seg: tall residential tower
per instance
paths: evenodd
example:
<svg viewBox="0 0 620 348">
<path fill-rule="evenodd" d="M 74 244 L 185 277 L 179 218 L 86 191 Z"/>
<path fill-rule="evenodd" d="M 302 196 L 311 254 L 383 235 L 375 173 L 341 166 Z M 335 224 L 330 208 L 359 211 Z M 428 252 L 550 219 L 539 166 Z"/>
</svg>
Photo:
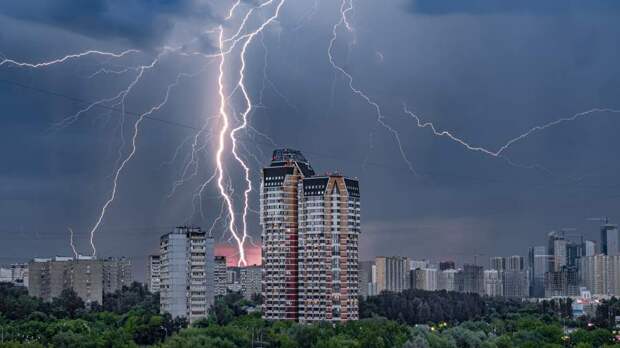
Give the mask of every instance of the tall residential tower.
<svg viewBox="0 0 620 348">
<path fill-rule="evenodd" d="M 288 149 L 274 150 L 271 165 L 263 169 L 261 191 L 262 259 L 263 269 L 262 292 L 264 298 L 263 317 L 270 320 L 294 320 L 303 322 L 356 320 L 358 316 L 359 281 L 358 276 L 358 238 L 360 231 L 360 201 L 358 181 L 338 174 L 317 176 L 307 160 L 299 151 Z"/>
<path fill-rule="evenodd" d="M 174 317 L 185 317 L 191 322 L 206 316 L 214 300 L 215 282 L 214 275 L 214 239 L 198 227 L 188 227 L 184 226 L 175 228 L 173 232 L 167 233 L 160 238 L 160 300 L 162 312 L 170 313 Z"/>
</svg>

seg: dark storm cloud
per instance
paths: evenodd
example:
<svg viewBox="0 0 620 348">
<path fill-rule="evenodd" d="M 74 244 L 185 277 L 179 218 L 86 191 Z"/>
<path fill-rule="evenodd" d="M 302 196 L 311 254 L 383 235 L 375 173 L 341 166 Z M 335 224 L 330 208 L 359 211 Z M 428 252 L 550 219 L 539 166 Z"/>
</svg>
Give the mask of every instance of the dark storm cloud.
<svg viewBox="0 0 620 348">
<path fill-rule="evenodd" d="M 490 14 L 540 14 L 555 15 L 568 12 L 581 13 L 594 12 L 607 13 L 611 11 L 616 13 L 620 11 L 620 2 L 612 0 L 549 0 L 545 1 L 537 0 L 508 1 L 496 0 L 470 0 L 466 1 L 456 0 L 412 0 L 409 6 L 409 10 L 416 13 L 435 15 L 440 15 L 460 13 L 479 15 Z"/>
<path fill-rule="evenodd" d="M 558 227 L 576 227 L 589 238 L 598 238 L 597 226 L 585 218 L 606 215 L 618 222 L 620 164 L 617 160 L 619 114 L 598 114 L 537 133 L 515 144 L 505 154 L 517 163 L 543 165 L 555 174 L 512 167 L 504 161 L 465 150 L 463 146 L 419 128 L 402 111 L 403 102 L 424 119 L 476 145 L 494 150 L 531 127 L 596 107 L 620 108 L 620 50 L 617 44 L 620 28 L 615 2 L 454 1 L 356 0 L 350 23 L 356 28 L 351 34 L 342 29 L 333 50 L 335 60 L 354 76 L 356 85 L 382 106 L 387 122 L 400 132 L 403 148 L 421 176 L 410 173 L 390 132 L 377 125 L 374 109 L 348 89 L 347 81 L 331 67 L 326 55 L 333 24 L 338 21 L 338 1 L 297 1 L 287 1 L 281 17 L 263 35 L 268 56 L 258 40 L 248 49 L 247 86 L 257 105 L 249 122 L 279 144 L 300 149 L 320 173 L 335 170 L 361 179 L 363 209 L 362 259 L 391 254 L 434 259 L 452 257 L 470 262 L 472 254 L 525 254 L 528 246 L 544 243 L 546 233 Z M 0 257 L 25 257 L 69 254 L 67 226 L 73 227 L 80 252 L 89 252 L 88 234 L 109 191 L 119 145 L 118 114 L 107 115 L 107 110 L 95 110 L 68 128 L 49 134 L 50 125 L 84 107 L 69 100 L 4 83 L 0 85 L 0 104 L 3 108 L 0 132 L 0 240 Z M 0 8 L 0 53 L 29 62 L 94 48 L 120 51 L 129 42 L 150 45 L 163 39 L 168 46 L 199 42 L 197 35 L 209 24 L 193 16 L 206 15 L 186 1 L 47 1 L 7 1 Z M 140 268 L 145 255 L 157 249 L 159 236 L 191 215 L 194 183 L 180 187 L 174 198 L 166 198 L 183 167 L 187 146 L 169 166 L 177 146 L 193 134 L 191 130 L 145 120 L 135 156 L 120 179 L 118 195 L 96 237 L 101 255 L 132 256 Z M 89 60 L 76 60 L 64 65 L 37 70 L 1 67 L 1 78 L 87 101 L 116 95 L 134 75 L 83 78 L 98 68 Z M 217 114 L 215 71 L 209 71 L 195 79 L 187 78 L 173 92 L 169 105 L 153 116 L 199 128 L 206 115 Z M 179 71 L 191 72 L 203 67 L 204 61 L 172 54 L 146 76 L 128 98 L 128 110 L 142 112 L 157 102 Z M 207 228 L 221 209 L 217 191 L 209 190 L 204 201 L 205 217 L 190 221 Z M 243 145 L 263 147 L 251 161 L 255 180 L 273 147 L 267 140 L 249 138 Z M 232 1 L 208 1 L 220 16 Z M 211 147 L 200 173 L 207 177 L 212 173 Z M 260 234 L 257 215 L 250 216 L 251 234 L 256 240 Z M 259 192 L 255 189 L 250 205 L 257 210 Z M 231 166 L 230 176 L 239 178 L 240 168 Z M 224 243 L 228 237 L 221 228 L 217 235 Z M 128 64 L 134 56 L 110 63 Z M 249 8 L 242 5 L 237 16 Z M 136 119 L 129 117 L 127 127 Z"/>
<path fill-rule="evenodd" d="M 199 7 L 194 6 L 192 0 L 89 0 L 85 1 L 67 0 L 25 0 L 7 2 L 0 7 L 0 13 L 21 20 L 34 22 L 60 28 L 86 36 L 98 39 L 118 39 L 142 46 L 158 42 L 173 28 L 175 19 L 179 17 L 209 17 L 209 11 L 205 6 Z"/>
</svg>

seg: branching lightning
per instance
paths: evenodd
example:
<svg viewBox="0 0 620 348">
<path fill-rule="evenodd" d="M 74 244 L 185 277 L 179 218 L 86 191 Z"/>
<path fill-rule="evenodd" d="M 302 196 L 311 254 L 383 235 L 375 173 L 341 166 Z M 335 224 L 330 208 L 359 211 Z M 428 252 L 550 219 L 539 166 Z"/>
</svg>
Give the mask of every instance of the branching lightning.
<svg viewBox="0 0 620 348">
<path fill-rule="evenodd" d="M 503 153 L 507 150 L 514 144 L 522 140 L 535 133 L 560 124 L 566 122 L 572 121 L 598 113 L 620 113 L 620 110 L 605 108 L 596 108 L 578 113 L 570 117 L 563 118 L 541 125 L 533 127 L 521 134 L 509 140 L 495 151 L 478 146 L 471 145 L 464 140 L 452 134 L 451 132 L 443 130 L 437 130 L 435 126 L 430 122 L 423 122 L 420 117 L 415 114 L 404 104 L 404 112 L 415 120 L 418 128 L 430 128 L 433 134 L 440 137 L 446 137 L 463 146 L 467 149 L 473 151 L 480 152 L 493 157 L 503 157 Z"/>
<path fill-rule="evenodd" d="M 340 20 L 332 27 L 332 36 L 329 42 L 327 53 L 329 61 L 333 68 L 342 74 L 346 78 L 348 86 L 352 92 L 361 98 L 375 110 L 376 116 L 376 121 L 384 128 L 391 133 L 395 140 L 402 158 L 405 162 L 411 172 L 417 175 L 418 174 L 414 168 L 412 163 L 408 158 L 404 150 L 400 136 L 397 130 L 385 122 L 385 117 L 382 112 L 381 108 L 378 103 L 373 100 L 361 90 L 355 87 L 353 77 L 343 68 L 335 62 L 332 52 L 338 36 L 338 29 L 344 25 L 347 31 L 353 32 L 353 28 L 348 21 L 347 14 L 353 10 L 353 5 L 352 0 L 342 0 L 340 8 Z"/>
<path fill-rule="evenodd" d="M 77 259 L 79 255 L 75 247 L 74 242 L 74 232 L 71 227 L 68 227 L 68 231 L 70 232 L 70 246 L 73 252 L 76 259 Z"/>
<path fill-rule="evenodd" d="M 252 8 L 247 11 L 235 33 L 228 38 L 224 38 L 224 27 L 219 25 L 218 44 L 220 60 L 218 79 L 219 113 L 221 125 L 217 143 L 217 149 L 215 158 L 217 175 L 216 179 L 218 190 L 224 201 L 228 212 L 228 228 L 232 239 L 237 243 L 239 256 L 238 265 L 247 265 L 245 254 L 244 245 L 248 237 L 247 228 L 247 217 L 249 206 L 249 196 L 252 191 L 252 184 L 249 167 L 238 153 L 237 148 L 237 133 L 247 128 L 248 122 L 248 116 L 252 110 L 252 101 L 245 85 L 246 65 L 246 57 L 247 49 L 253 41 L 256 36 L 262 33 L 264 29 L 278 17 L 285 0 L 280 0 L 277 4 L 273 14 L 259 24 L 257 28 L 252 31 L 248 30 L 248 24 L 255 11 L 273 4 L 275 0 L 267 0 Z M 226 151 L 227 137 L 231 143 L 230 153 L 238 164 L 243 168 L 246 185 L 243 196 L 243 210 L 241 218 L 241 231 L 238 231 L 233 199 L 230 190 L 225 187 L 225 181 L 224 152 Z M 228 97 L 226 93 L 224 77 L 227 69 L 227 55 L 233 51 L 235 46 L 241 42 L 241 48 L 239 53 L 240 67 L 238 71 L 239 79 Z M 237 89 L 241 91 L 245 102 L 245 108 L 241 113 L 241 124 L 235 127 L 232 126 L 228 109 L 228 101 Z M 228 19 L 232 17 L 239 2 L 235 2 L 229 13 Z M 201 187 L 200 192 L 206 187 L 207 180 Z"/>
<path fill-rule="evenodd" d="M 492 157 L 499 158 L 516 167 L 530 169 L 539 169 L 551 174 L 550 170 L 538 165 L 525 165 L 516 163 L 504 155 L 504 152 L 509 149 L 512 145 L 528 137 L 532 134 L 555 126 L 565 122 L 573 121 L 597 113 L 620 113 L 620 110 L 608 108 L 596 108 L 578 113 L 570 117 L 561 118 L 557 120 L 541 125 L 532 127 L 527 131 L 514 138 L 510 139 L 495 151 L 479 146 L 472 145 L 466 141 L 448 131 L 442 130 L 438 130 L 432 122 L 424 121 L 410 110 L 404 104 L 404 112 L 416 121 L 417 128 L 430 128 L 434 136 L 441 137 L 446 137 L 462 146 L 469 151 L 479 152 Z M 333 26 L 331 39 L 327 50 L 329 61 L 333 68 L 345 76 L 348 82 L 348 86 L 352 92 L 360 97 L 375 109 L 378 123 L 390 132 L 394 137 L 398 146 L 401 156 L 412 172 L 416 173 L 411 162 L 407 157 L 401 143 L 399 133 L 391 126 L 384 122 L 385 118 L 378 103 L 373 100 L 366 94 L 362 91 L 354 86 L 354 79 L 347 71 L 336 63 L 333 57 L 332 51 L 337 37 L 338 29 L 343 25 L 349 33 L 355 31 L 354 30 L 348 19 L 348 15 L 353 9 L 353 0 L 342 0 L 340 8 L 340 20 Z M 382 63 L 384 54 L 377 52 L 379 58 Z"/>
<path fill-rule="evenodd" d="M 20 62 L 12 59 L 4 59 L 0 62 L 0 66 L 7 65 L 11 65 L 19 67 L 36 68 L 41 68 L 59 64 L 63 63 L 69 60 L 81 58 L 91 55 L 107 56 L 108 57 L 119 58 L 123 57 L 132 53 L 136 53 L 141 52 L 135 49 L 131 49 L 118 53 L 107 52 L 95 50 L 90 50 L 83 52 L 75 54 L 71 54 L 58 59 L 37 63 Z"/>
<path fill-rule="evenodd" d="M 140 114 L 133 124 L 130 137 L 125 144 L 126 101 L 141 82 L 145 74 L 157 66 L 165 53 L 176 52 L 184 56 L 198 56 L 213 62 L 219 60 L 217 71 L 217 115 L 205 118 L 201 128 L 196 127 L 197 132 L 186 139 L 177 147 L 170 163 L 174 163 L 180 152 L 191 147 L 182 168 L 176 173 L 178 177 L 173 183 L 168 197 L 173 196 L 178 188 L 205 171 L 204 159 L 211 135 L 215 137 L 214 167 L 210 168 L 193 192 L 191 220 L 199 209 L 203 218 L 203 193 L 215 182 L 221 203 L 218 213 L 207 232 L 211 235 L 217 226 L 224 225 L 230 238 L 238 246 L 239 266 L 247 265 L 245 245 L 254 243 L 248 232 L 248 213 L 257 213 L 248 203 L 254 188 L 250 164 L 261 162 L 240 139 L 240 134 L 260 136 L 275 144 L 271 138 L 252 127 L 249 120 L 256 109 L 263 106 L 263 97 L 267 83 L 292 109 L 298 110 L 276 87 L 267 75 L 268 50 L 263 39 L 265 28 L 278 19 L 286 0 L 263 0 L 249 7 L 243 0 L 232 0 L 232 6 L 222 15 L 224 23 L 203 33 L 217 37 L 217 52 L 208 54 L 201 52 L 180 52 L 182 47 L 164 47 L 156 57 L 144 65 L 133 66 L 113 65 L 99 65 L 99 69 L 89 75 L 89 79 L 102 75 L 126 75 L 130 80 L 123 89 L 87 105 L 52 126 L 57 129 L 69 126 L 99 106 L 119 106 L 121 111 L 119 126 L 121 142 L 111 178 L 113 187 L 106 195 L 95 222 L 89 230 L 92 255 L 96 257 L 95 235 L 99 231 L 109 209 L 117 197 L 120 178 L 136 154 L 138 141 L 144 119 L 163 108 L 168 102 L 172 91 L 184 77 L 192 77 L 199 74 L 179 73 L 174 81 L 167 86 L 163 97 Z M 370 106 L 376 118 L 375 129 L 381 127 L 387 131 L 397 145 L 400 155 L 410 171 L 417 174 L 401 140 L 401 133 L 389 123 L 378 102 L 357 85 L 352 75 L 334 58 L 339 33 L 347 32 L 356 37 L 350 18 L 354 9 L 353 0 L 341 0 L 338 20 L 332 27 L 327 52 L 328 59 L 336 77 L 343 76 L 348 89 Z M 495 150 L 476 145 L 456 135 L 451 131 L 440 129 L 417 115 L 404 105 L 403 112 L 414 120 L 417 128 L 430 130 L 434 136 L 449 139 L 469 151 L 504 160 L 513 166 L 524 167 L 511 161 L 506 154 L 512 146 L 536 133 L 560 124 L 602 113 L 620 113 L 620 109 L 596 108 L 530 128 L 523 133 L 505 142 Z M 118 53 L 90 50 L 39 63 L 21 62 L 6 58 L 0 58 L 0 67 L 5 66 L 36 69 L 45 68 L 90 56 L 106 57 L 116 59 L 142 52 L 133 48 Z M 263 83 L 255 104 L 246 83 L 248 60 L 248 50 L 258 35 L 264 52 Z M 235 194 L 226 160 L 231 160 L 242 169 L 243 191 Z M 313 11 L 292 30 L 297 30 L 318 12 L 319 0 L 314 0 Z M 74 231 L 70 227 L 70 245 L 75 257 L 79 256 L 74 244 Z M 232 101 L 235 97 L 241 99 L 243 107 L 237 113 Z M 379 64 L 384 61 L 383 52 L 375 51 Z M 242 202 L 242 212 L 235 211 L 235 200 Z M 228 82 L 228 73 L 234 77 Z M 270 15 L 261 17 L 268 10 Z"/>
<path fill-rule="evenodd" d="M 158 111 L 165 106 L 168 101 L 171 91 L 175 87 L 179 84 L 182 77 L 190 77 L 194 75 L 180 72 L 177 76 L 174 82 L 168 85 L 163 99 L 160 103 L 152 107 L 147 111 L 141 114 L 133 125 L 133 132 L 131 140 L 131 149 L 130 151 L 117 168 L 113 180 L 113 186 L 109 197 L 101 209 L 98 219 L 90 231 L 90 242 L 93 252 L 92 256 L 96 257 L 96 248 L 94 242 L 95 234 L 102 222 L 106 214 L 107 209 L 114 200 L 117 194 L 119 178 L 126 166 L 132 159 L 136 153 L 137 145 L 137 139 L 140 131 L 140 127 L 145 118 L 146 117 Z M 155 60 L 151 66 L 155 64 Z"/>
</svg>

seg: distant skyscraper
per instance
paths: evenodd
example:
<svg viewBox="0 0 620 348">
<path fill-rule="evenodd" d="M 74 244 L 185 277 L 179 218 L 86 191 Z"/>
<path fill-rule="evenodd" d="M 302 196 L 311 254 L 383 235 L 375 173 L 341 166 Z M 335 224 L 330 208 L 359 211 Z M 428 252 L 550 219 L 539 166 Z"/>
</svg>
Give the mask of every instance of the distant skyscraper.
<svg viewBox="0 0 620 348">
<path fill-rule="evenodd" d="M 455 291 L 459 291 L 458 284 L 457 275 L 459 271 L 452 269 L 448 269 L 443 271 L 438 272 L 437 281 L 438 290 Z"/>
<path fill-rule="evenodd" d="M 500 271 L 493 269 L 489 270 L 485 270 L 483 275 L 484 279 L 484 294 L 487 296 L 494 297 L 503 296 L 503 288 L 502 279 L 500 275 Z"/>
<path fill-rule="evenodd" d="M 504 272 L 502 281 L 504 286 L 503 295 L 506 297 L 525 298 L 530 296 L 529 291 L 529 287 L 528 276 L 527 271 L 509 270 Z"/>
<path fill-rule="evenodd" d="M 439 264 L 439 270 L 442 271 L 450 269 L 455 269 L 456 267 L 455 262 L 450 260 L 446 260 L 448 261 L 441 261 Z"/>
<path fill-rule="evenodd" d="M 215 282 L 215 296 L 223 296 L 227 294 L 228 277 L 227 272 L 227 261 L 225 256 L 215 256 L 215 266 L 214 270 Z"/>
<path fill-rule="evenodd" d="M 537 246 L 529 248 L 528 259 L 530 281 L 529 279 L 530 286 L 530 296 L 538 298 L 541 298 L 545 296 L 544 284 L 545 274 L 548 270 L 548 256 L 546 247 L 542 246 Z"/>
<path fill-rule="evenodd" d="M 462 277 L 463 275 L 463 292 L 470 293 L 484 294 L 484 280 L 483 267 L 481 266 L 470 264 L 465 264 L 463 267 Z"/>
<path fill-rule="evenodd" d="M 215 282 L 214 275 L 214 240 L 198 227 L 177 227 L 174 231 L 163 235 L 160 239 L 161 266 L 160 271 L 160 300 L 162 312 L 170 313 L 174 317 L 185 317 L 191 322 L 206 316 L 210 307 L 213 303 Z"/>
<path fill-rule="evenodd" d="M 436 291 L 438 286 L 437 281 L 438 272 L 437 269 L 430 268 L 426 268 L 422 269 L 418 268 L 411 271 L 412 285 L 413 288 L 423 290 L 430 291 Z"/>
<path fill-rule="evenodd" d="M 579 269 L 579 275 L 581 283 L 593 294 L 598 295 L 607 295 L 609 292 L 609 267 L 608 256 L 603 254 L 583 257 L 578 261 L 580 262 Z"/>
<path fill-rule="evenodd" d="M 545 274 L 545 297 L 564 296 L 577 296 L 579 293 L 579 275 L 576 267 L 563 266 L 559 271 L 550 271 Z"/>
<path fill-rule="evenodd" d="M 583 244 L 584 244 L 583 251 L 583 255 L 581 256 L 592 256 L 596 255 L 596 242 L 589 240 L 585 240 Z"/>
<path fill-rule="evenodd" d="M 568 241 L 565 237 L 563 232 L 552 231 L 548 235 L 548 254 L 551 256 L 549 260 L 549 271 L 559 272 L 562 268 L 568 264 Z"/>
<path fill-rule="evenodd" d="M 374 262 L 372 261 L 361 261 L 359 265 L 360 295 L 365 298 L 369 296 L 373 295 L 372 290 L 372 277 Z"/>
<path fill-rule="evenodd" d="M 148 255 L 147 266 L 146 281 L 148 290 L 152 293 L 156 293 L 160 291 L 160 255 Z"/>
<path fill-rule="evenodd" d="M 620 255 L 620 232 L 617 225 L 611 224 L 607 222 L 601 226 L 601 253 L 607 255 L 611 256 Z"/>
<path fill-rule="evenodd" d="M 519 255 L 514 255 L 507 258 L 505 263 L 506 269 L 502 272 L 499 273 L 503 284 L 503 296 L 507 297 L 524 298 L 529 296 L 529 285 L 528 274 L 526 270 L 524 258 Z"/>
<path fill-rule="evenodd" d="M 524 258 L 518 255 L 514 255 L 507 258 L 506 266 L 506 270 L 509 271 L 524 271 L 525 269 L 525 265 Z"/>
<path fill-rule="evenodd" d="M 410 260 L 406 257 L 398 257 L 376 257 L 375 260 L 376 273 L 377 293 L 380 293 L 384 291 L 395 292 L 401 292 L 410 287 Z"/>
<path fill-rule="evenodd" d="M 608 256 L 607 263 L 608 261 L 608 294 L 614 296 L 620 296 L 620 255 L 613 256 Z"/>
<path fill-rule="evenodd" d="M 490 269 L 499 271 L 500 272 L 504 271 L 506 268 L 506 259 L 503 257 L 491 257 L 490 260 Z"/>
<path fill-rule="evenodd" d="M 274 150 L 271 165 L 263 169 L 260 198 L 261 202 L 260 222 L 262 226 L 263 306 L 263 318 L 270 320 L 297 320 L 301 322 L 326 321 L 345 321 L 358 319 L 359 268 L 358 241 L 360 230 L 360 198 L 358 181 L 338 174 L 316 176 L 311 166 L 299 151 L 288 149 Z"/>
<path fill-rule="evenodd" d="M 410 260 L 410 269 L 413 270 L 418 269 L 429 268 L 429 262 L 426 260 Z"/>
<path fill-rule="evenodd" d="M 104 293 L 112 293 L 118 290 L 121 290 L 123 286 L 128 286 L 133 282 L 132 265 L 131 260 L 125 257 L 117 258 L 109 257 L 103 260 L 103 289 Z"/>
</svg>

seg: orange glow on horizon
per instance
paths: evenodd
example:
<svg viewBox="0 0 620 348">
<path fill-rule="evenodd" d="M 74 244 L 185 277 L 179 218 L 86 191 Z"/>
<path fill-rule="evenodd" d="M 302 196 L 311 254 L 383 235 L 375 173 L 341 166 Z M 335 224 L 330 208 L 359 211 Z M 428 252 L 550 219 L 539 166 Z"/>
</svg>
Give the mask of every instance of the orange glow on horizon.
<svg viewBox="0 0 620 348">
<path fill-rule="evenodd" d="M 220 256 L 226 256 L 227 266 L 237 266 L 238 262 L 239 256 L 238 250 L 236 246 L 225 244 L 218 244 L 215 248 L 215 255 Z M 245 250 L 245 257 L 247 261 L 247 266 L 254 265 L 261 265 L 261 246 L 259 245 L 251 246 L 253 245 L 246 245 Z"/>
</svg>

